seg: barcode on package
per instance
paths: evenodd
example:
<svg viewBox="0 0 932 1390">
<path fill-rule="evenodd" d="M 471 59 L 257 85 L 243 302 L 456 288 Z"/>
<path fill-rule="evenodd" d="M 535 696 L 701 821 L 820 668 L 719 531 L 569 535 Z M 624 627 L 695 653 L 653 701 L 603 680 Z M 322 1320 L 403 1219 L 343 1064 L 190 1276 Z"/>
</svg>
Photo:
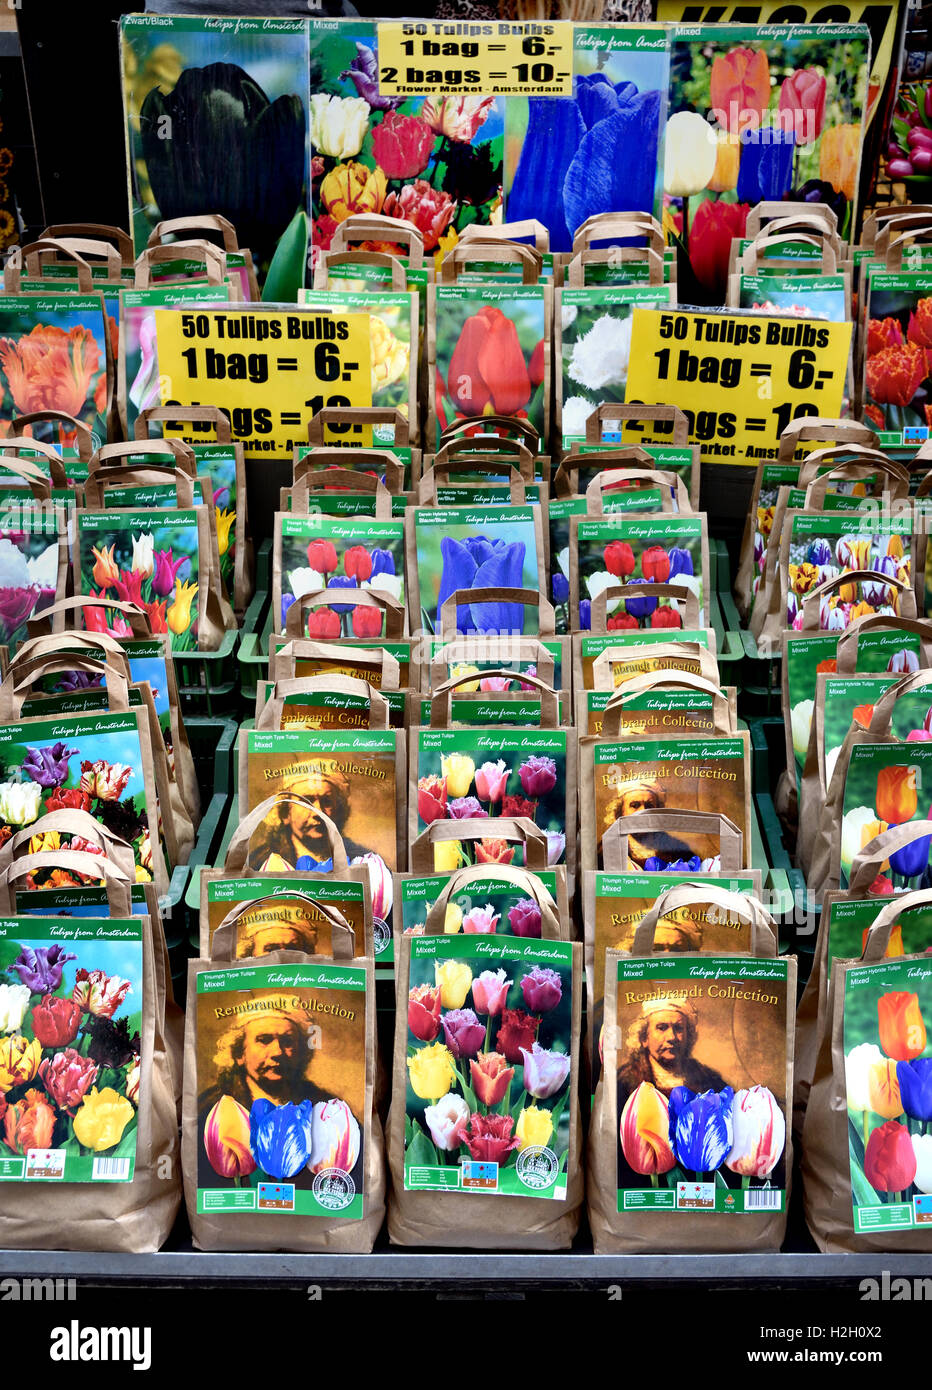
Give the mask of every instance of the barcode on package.
<svg viewBox="0 0 932 1390">
<path fill-rule="evenodd" d="M 93 1162 L 92 1179 L 97 1180 L 122 1181 L 129 1179 L 131 1159 L 127 1158 L 106 1157 L 104 1158 L 95 1158 Z"/>
<path fill-rule="evenodd" d="M 782 1194 L 781 1189 L 768 1189 L 747 1189 L 744 1194 L 744 1210 L 762 1210 L 767 1209 L 780 1210 Z"/>
</svg>

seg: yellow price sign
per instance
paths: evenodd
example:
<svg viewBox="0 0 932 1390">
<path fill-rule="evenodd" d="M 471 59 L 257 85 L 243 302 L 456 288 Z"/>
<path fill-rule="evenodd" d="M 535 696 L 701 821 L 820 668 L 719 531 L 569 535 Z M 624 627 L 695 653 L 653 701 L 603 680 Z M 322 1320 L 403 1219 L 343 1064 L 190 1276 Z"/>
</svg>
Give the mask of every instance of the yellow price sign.
<svg viewBox="0 0 932 1390">
<path fill-rule="evenodd" d="M 229 417 L 234 439 L 243 443 L 245 456 L 291 456 L 294 446 L 307 442 L 308 423 L 324 407 L 371 406 L 370 329 L 368 314 L 343 315 L 308 312 L 204 310 L 193 312 L 155 310 L 157 346 L 162 405 L 209 405 L 218 407 Z M 183 435 L 183 426 L 166 428 L 166 433 Z"/>
<path fill-rule="evenodd" d="M 572 96 L 574 49 L 573 25 L 569 22 L 436 20 L 379 22 L 377 33 L 380 96 L 396 97 L 480 94 L 487 96 L 511 95 Z"/>
<path fill-rule="evenodd" d="M 837 417 L 841 414 L 853 325 L 819 320 L 633 309 L 630 363 L 626 389 L 626 404 L 672 404 L 687 413 L 691 444 L 700 444 L 702 461 L 755 465 L 762 459 L 776 459 L 780 433 L 793 419 L 805 416 Z M 624 442 L 663 443 L 666 437 L 663 424 L 625 422 Z"/>
</svg>

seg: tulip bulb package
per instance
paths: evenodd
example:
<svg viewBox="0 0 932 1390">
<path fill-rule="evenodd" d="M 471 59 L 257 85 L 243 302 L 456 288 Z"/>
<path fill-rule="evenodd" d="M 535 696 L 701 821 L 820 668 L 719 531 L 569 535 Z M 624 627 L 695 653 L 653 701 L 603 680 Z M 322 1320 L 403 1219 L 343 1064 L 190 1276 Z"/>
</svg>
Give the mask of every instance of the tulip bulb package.
<svg viewBox="0 0 932 1390">
<path fill-rule="evenodd" d="M 301 517 L 276 512 L 273 569 L 273 627 L 283 631 L 288 610 L 297 599 L 320 589 L 348 589 L 366 589 L 405 602 L 404 549 L 404 524 L 401 519 L 381 521 L 366 516 L 344 517 L 317 514 Z M 384 619 L 380 609 L 333 603 L 309 611 L 306 634 L 316 639 L 331 640 L 344 636 L 376 639 L 381 635 Z"/>
<path fill-rule="evenodd" d="M 751 806 L 748 735 L 744 733 L 735 736 L 710 739 L 695 738 L 610 742 L 581 742 L 581 847 L 583 868 L 600 867 L 602 837 L 608 826 L 623 817 L 645 810 L 700 810 L 726 816 L 743 831 L 746 863 L 749 851 Z M 660 870 L 674 860 L 706 859 L 718 853 L 718 845 L 714 837 L 677 829 L 676 833 L 648 832 L 641 838 L 628 839 L 628 853 L 633 865 L 642 869 L 649 863 Z"/>
<path fill-rule="evenodd" d="M 483 507 L 413 507 L 407 514 L 409 607 L 413 627 L 421 625 L 426 633 L 441 632 L 441 610 L 446 599 L 456 592 L 474 589 L 541 589 L 544 582 L 543 540 L 540 507 L 498 506 Z M 535 635 L 539 629 L 537 609 L 504 600 L 456 605 L 457 632 Z"/>
<path fill-rule="evenodd" d="M 687 960 L 668 957 L 616 959 L 614 1019 L 617 1061 L 617 1212 L 659 1211 L 732 1216 L 785 1212 L 787 1173 L 787 1109 L 792 1062 L 787 1036 L 789 961 L 721 956 L 692 956 Z"/>
<path fill-rule="evenodd" d="M 845 239 L 856 225 L 858 182 L 870 55 L 870 36 L 867 27 L 854 25 L 715 25 L 683 27 L 672 32 L 670 48 L 669 116 L 665 131 L 664 192 L 673 202 L 669 211 L 686 246 L 692 268 L 705 289 L 724 302 L 731 238 L 744 236 L 748 212 L 757 202 L 805 198 L 813 188 L 837 213 L 839 235 Z"/>
<path fill-rule="evenodd" d="M 672 633 L 663 628 L 614 630 L 602 635 L 591 636 L 583 634 L 573 640 L 578 643 L 578 679 L 573 679 L 576 691 L 595 689 L 594 665 L 602 653 L 610 650 L 613 654 L 610 664 L 612 687 L 616 688 L 635 675 L 662 670 L 682 670 L 696 675 L 705 674 L 699 648 L 708 653 L 710 659 L 714 660 L 709 649 L 709 629 L 680 629 Z M 650 654 L 651 647 L 663 648 L 662 654 L 655 657 Z M 681 651 L 667 652 L 671 639 Z M 636 648 L 626 660 L 625 649 L 629 647 Z"/>
<path fill-rule="evenodd" d="M 788 767 L 795 765 L 797 788 L 801 782 L 810 736 L 820 675 L 830 676 L 835 672 L 838 635 L 833 633 L 806 635 L 800 634 L 786 635 L 784 654 L 784 683 L 785 687 L 784 716 L 787 731 Z M 900 631 L 870 631 L 859 635 L 857 651 L 857 671 L 866 674 L 889 674 L 892 681 L 919 669 L 920 640 L 918 634 Z M 833 727 L 840 731 L 843 715 Z M 845 723 L 841 742 L 849 727 Z M 855 705 L 873 702 L 855 701 Z M 792 761 L 788 755 L 792 747 Z"/>
<path fill-rule="evenodd" d="M 805 275 L 751 275 L 743 274 L 737 277 L 735 307 L 755 309 L 771 314 L 794 313 L 801 317 L 814 317 L 844 323 L 851 315 L 850 286 L 846 275 L 809 276 Z"/>
<path fill-rule="evenodd" d="M 53 1181 L 73 1183 L 132 1181 L 136 1156 L 137 1108 L 148 1099 L 139 1093 L 143 990 L 143 926 L 139 919 L 65 921 L 51 929 L 46 919 L 17 917 L 0 919 L 0 943 L 8 982 L 1 984 L 4 1035 L 0 1041 L 0 1085 L 4 1093 L 4 1150 L 0 1162 L 0 1183 Z"/>
<path fill-rule="evenodd" d="M 571 814 L 575 802 L 574 759 L 568 756 L 572 732 L 567 730 L 513 729 L 504 727 L 486 731 L 481 728 L 454 730 L 419 729 L 411 738 L 412 757 L 409 835 L 411 840 L 436 820 L 490 817 L 527 817 L 547 834 L 549 864 L 574 863 Z M 497 837 L 476 842 L 476 862 L 510 864 L 521 854 L 520 848 Z M 451 870 L 466 862 L 463 842 L 445 839 L 435 845 L 435 869 Z"/>
<path fill-rule="evenodd" d="M 201 917 L 201 955 L 209 955 L 214 931 L 237 906 L 256 901 L 255 911 L 247 909 L 236 919 L 235 960 L 260 958 L 280 950 L 299 951 L 309 955 L 332 955 L 330 918 L 313 904 L 319 901 L 337 908 L 354 931 L 359 954 L 365 945 L 365 889 L 362 879 L 352 880 L 330 876 L 285 878 L 266 873 L 257 878 L 229 876 L 222 871 L 204 869 L 201 879 L 202 902 L 207 906 Z"/>
<path fill-rule="evenodd" d="M 893 435 L 886 443 L 898 445 L 908 442 L 904 429 L 929 429 L 932 410 L 929 406 L 930 372 L 927 350 L 932 343 L 932 272 L 911 270 L 893 274 L 875 273 L 869 277 L 862 410 L 865 420 L 874 428 Z"/>
<path fill-rule="evenodd" d="M 229 302 L 230 296 L 227 286 L 181 283 L 162 288 L 142 290 L 126 289 L 120 293 L 120 322 L 121 326 L 117 383 L 122 427 L 127 438 L 133 438 L 136 420 L 142 411 L 161 404 L 155 309 L 173 309 L 194 312 L 205 307 L 222 308 Z"/>
<path fill-rule="evenodd" d="M 679 736 L 706 737 L 715 731 L 714 703 L 712 694 L 693 690 L 661 689 L 633 695 L 620 712 L 620 725 L 623 732 L 637 738 L 661 737 L 665 730 L 672 730 Z M 577 697 L 577 725 L 584 734 L 602 736 L 604 711 L 615 691 L 580 691 Z"/>
<path fill-rule="evenodd" d="M 344 646 L 303 640 L 295 642 L 292 654 L 286 656 L 282 648 L 290 645 L 284 638 L 273 635 L 270 640 L 270 672 L 272 679 L 298 678 L 317 675 L 325 672 L 360 677 L 380 690 L 385 683 L 382 669 L 355 660 L 357 652 L 385 653 L 398 664 L 398 688 L 408 687 L 411 668 L 411 643 L 407 641 L 393 642 L 354 638 L 353 642 Z"/>
<path fill-rule="evenodd" d="M 487 285 L 440 285 L 429 288 L 428 353 L 432 407 L 437 445 L 442 431 L 461 420 L 477 419 L 490 413 L 527 419 L 547 444 L 549 417 L 549 355 L 552 291 L 549 285 Z"/>
<path fill-rule="evenodd" d="M 882 528 L 859 522 L 857 517 L 840 513 L 794 512 L 783 532 L 780 565 L 785 606 L 785 627 L 801 626 L 804 596 L 827 579 L 849 571 L 870 569 L 908 584 L 912 583 L 914 542 L 911 517 L 891 515 Z M 879 581 L 857 581 L 824 597 L 820 611 L 820 628 L 841 632 L 855 619 L 875 613 L 897 614 L 900 602 L 898 590 Z"/>
<path fill-rule="evenodd" d="M 932 1109 L 928 1092 L 929 1052 L 926 1021 L 932 1019 L 932 966 L 924 955 L 905 960 L 885 960 L 875 964 L 849 967 L 841 978 L 844 986 L 844 1049 L 847 1098 L 849 1166 L 854 1232 L 882 1231 L 895 1243 L 897 1232 L 932 1225 L 932 1148 L 927 1131 Z"/>
<path fill-rule="evenodd" d="M 600 403 L 624 402 L 631 343 L 631 310 L 634 305 L 653 308 L 668 306 L 676 300 L 672 286 L 585 287 L 559 290 L 556 320 L 556 369 L 558 421 L 564 449 L 585 439 L 586 421 Z"/>
<path fill-rule="evenodd" d="M 106 441 L 113 372 L 111 332 L 116 326 L 107 316 L 101 294 L 21 295 L 3 294 L 0 299 L 0 419 L 8 434 L 11 419 L 32 412 L 53 409 L 72 415 L 90 427 L 94 449 Z M 72 446 L 76 432 L 63 430 L 58 424 L 42 423 L 33 426 L 36 438 L 57 445 Z"/>
<path fill-rule="evenodd" d="M 153 632 L 169 632 L 173 652 L 197 650 L 199 629 L 206 610 L 207 596 L 208 541 L 204 508 L 167 510 L 120 510 L 78 513 L 75 552 L 75 579 L 77 592 L 102 598 L 107 596 L 138 603 L 148 614 Z"/>
<path fill-rule="evenodd" d="M 364 1124 L 367 1099 L 367 965 L 336 961 L 240 966 L 196 972 L 197 1213 L 270 1213 L 278 1216 L 320 1216 L 358 1221 L 364 1214 L 367 1133 Z"/>
<path fill-rule="evenodd" d="M 571 1145 L 578 1038 L 574 1035 L 573 948 L 570 943 L 485 936 L 480 939 L 442 936 L 414 937 L 410 944 L 404 1143 L 404 1190 L 566 1199 L 566 1167 Z"/>
<path fill-rule="evenodd" d="M 591 626 L 591 601 L 606 589 L 636 583 L 669 583 L 683 586 L 696 594 L 707 622 L 709 612 L 708 545 L 705 515 L 639 518 L 622 513 L 599 519 L 571 518 L 570 545 L 570 618 L 574 629 L 585 630 Z M 628 599 L 608 599 L 608 631 L 646 628 L 675 630 L 685 625 L 673 599 L 639 596 Z"/>
<path fill-rule="evenodd" d="M 601 1071 L 601 1037 L 603 1025 L 606 949 L 631 951 L 639 922 L 663 892 L 680 884 L 693 885 L 709 880 L 705 874 L 698 880 L 695 872 L 652 873 L 589 871 L 584 875 L 584 908 L 591 1087 L 593 1094 Z M 749 943 L 748 926 L 717 904 L 704 906 L 692 904 L 672 909 L 658 920 L 655 932 L 655 950 L 660 953 L 745 951 Z M 744 875 L 714 878 L 715 884 L 732 892 L 759 895 L 760 871 L 749 871 Z"/>
<path fill-rule="evenodd" d="M 27 637 L 27 622 L 43 610 L 64 597 L 68 566 L 66 526 L 65 517 L 57 508 L 50 514 L 26 503 L 18 505 L 0 499 L 0 515 L 5 519 L 0 529 L 0 643 L 13 650 Z"/>
<path fill-rule="evenodd" d="M 99 712 L 22 721 L 0 726 L 0 835 L 5 839 L 51 811 L 77 809 L 86 811 L 132 845 L 138 877 L 153 877 L 160 891 L 167 891 L 168 877 L 148 737 L 144 754 L 141 732 L 146 718 L 141 709 L 124 713 Z M 49 882 L 40 870 L 27 879 L 27 887 L 54 887 L 63 882 L 60 871 L 53 871 Z M 57 849 L 58 845 L 38 843 L 34 850 Z"/>
<path fill-rule="evenodd" d="M 852 746 L 844 780 L 840 842 L 840 887 L 847 888 L 853 860 L 868 842 L 889 827 L 929 817 L 932 800 L 932 746 L 922 740 L 906 743 L 859 743 Z M 929 841 L 920 839 L 896 855 L 899 872 L 892 865 L 884 871 L 898 890 L 921 886 L 929 867 Z M 894 706 L 894 713 L 901 704 L 907 707 L 900 715 L 904 723 L 920 729 L 931 702 L 928 690 L 903 695 Z"/>
</svg>

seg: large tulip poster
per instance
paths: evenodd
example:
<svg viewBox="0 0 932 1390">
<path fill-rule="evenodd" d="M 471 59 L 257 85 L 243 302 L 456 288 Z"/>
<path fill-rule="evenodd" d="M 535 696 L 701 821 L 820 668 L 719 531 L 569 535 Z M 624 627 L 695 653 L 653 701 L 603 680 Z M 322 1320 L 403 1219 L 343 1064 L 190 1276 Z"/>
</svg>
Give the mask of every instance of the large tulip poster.
<svg viewBox="0 0 932 1390">
<path fill-rule="evenodd" d="M 844 784 L 840 846 L 840 888 L 848 886 L 853 861 L 870 839 L 890 827 L 929 817 L 932 798 L 932 748 L 924 739 L 905 741 L 908 735 L 903 734 L 904 743 L 862 743 L 852 747 Z M 917 840 L 891 857 L 886 874 L 896 890 L 925 887 L 929 879 L 930 839 Z M 920 690 L 910 692 L 901 698 L 908 702 L 902 726 L 922 731 L 924 720 L 932 703 L 932 693 Z"/>
<path fill-rule="evenodd" d="M 506 208 L 508 221 L 535 218 L 548 229 L 551 251 L 569 252 L 577 229 L 591 216 L 608 212 L 636 211 L 660 216 L 663 134 L 669 66 L 666 30 L 659 26 L 642 29 L 626 26 L 576 27 L 574 94 L 570 97 L 509 97 L 506 118 Z"/>
<path fill-rule="evenodd" d="M 621 959 L 617 966 L 618 1211 L 662 1210 L 735 1214 L 781 1212 L 786 1205 L 787 1005 L 787 961 L 711 956 L 691 959 L 687 967 L 672 957 Z"/>
<path fill-rule="evenodd" d="M 355 931 L 358 952 L 362 953 L 365 931 L 364 883 L 330 876 L 314 878 L 277 877 L 271 873 L 260 877 L 216 877 L 201 885 L 207 904 L 205 953 L 209 954 L 214 930 L 241 905 L 256 902 L 255 910 L 246 908 L 236 922 L 234 955 L 236 960 L 260 958 L 278 950 L 295 950 L 309 954 L 332 955 L 332 936 L 330 919 L 316 904 L 322 902 L 337 909 Z M 202 938 L 205 933 L 202 919 Z"/>
<path fill-rule="evenodd" d="M 862 25 L 824 26 L 692 26 L 673 31 L 670 48 L 670 85 L 664 152 L 665 221 L 686 248 L 694 274 L 712 302 L 724 303 L 731 239 L 744 236 L 748 211 L 761 200 L 825 201 L 837 211 L 839 236 L 847 238 L 856 224 L 858 180 L 870 65 L 870 32 Z"/>
<path fill-rule="evenodd" d="M 405 1189 L 565 1199 L 578 1039 L 573 1037 L 573 945 L 563 942 L 445 935 L 417 937 L 411 942 L 408 1003 L 407 1074 L 404 1141 Z"/>
<path fill-rule="evenodd" d="M 141 1024 L 143 1008 L 142 926 L 139 918 L 57 923 L 51 940 L 47 922 L 26 917 L 0 919 L 0 1006 L 4 1032 L 0 1042 L 0 1091 L 3 1103 L 0 1181 L 132 1181 L 135 1160 L 140 1089 Z"/>
<path fill-rule="evenodd" d="M 844 977 L 844 1048 L 851 1191 L 855 1232 L 912 1228 L 932 1222 L 932 1137 L 927 1132 L 932 1113 L 929 1086 L 932 1057 L 927 1030 L 932 1017 L 932 965 L 924 954 L 902 961 L 893 960 L 846 970 Z M 909 949 L 922 950 L 928 937 L 923 933 L 922 941 L 911 941 Z"/>
<path fill-rule="evenodd" d="M 341 962 L 239 967 L 197 973 L 197 1212 L 244 1212 L 360 1220 L 364 1210 L 366 1066 L 366 968 Z"/>
<path fill-rule="evenodd" d="M 124 98 L 134 240 L 139 253 L 155 224 L 161 220 L 216 212 L 229 219 L 259 265 L 267 265 L 284 233 L 296 222 L 304 234 L 295 238 L 297 284 L 303 274 L 309 206 L 308 151 L 309 51 L 306 22 L 273 19 L 233 20 L 145 15 L 124 17 L 121 25 Z"/>
</svg>

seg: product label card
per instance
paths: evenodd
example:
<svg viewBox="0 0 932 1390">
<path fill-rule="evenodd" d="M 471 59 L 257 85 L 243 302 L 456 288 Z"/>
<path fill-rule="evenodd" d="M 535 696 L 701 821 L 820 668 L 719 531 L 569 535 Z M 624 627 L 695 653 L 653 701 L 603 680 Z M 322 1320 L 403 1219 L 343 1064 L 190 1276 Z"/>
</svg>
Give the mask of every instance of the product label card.
<svg viewBox="0 0 932 1390">
<path fill-rule="evenodd" d="M 471 882 L 462 890 L 449 898 L 445 914 L 444 932 L 449 935 L 497 934 L 539 938 L 541 934 L 541 910 L 539 904 L 517 885 L 497 875 L 494 865 L 490 865 L 486 877 Z M 401 924 L 404 935 L 423 936 L 428 912 L 449 882 L 449 875 L 442 874 L 405 878 L 401 885 Z M 548 871 L 535 871 L 535 875 L 553 899 L 557 900 L 556 873 Z"/>
<path fill-rule="evenodd" d="M 421 621 L 425 632 L 440 633 L 442 602 L 455 591 L 483 588 L 522 588 L 540 591 L 542 579 L 538 567 L 537 528 L 540 514 L 530 507 L 466 507 L 413 509 Z M 506 602 L 487 602 L 473 605 L 458 605 L 457 628 L 460 633 L 475 631 L 536 635 L 538 628 L 537 608 Z"/>
<path fill-rule="evenodd" d="M 278 950 L 295 950 L 309 954 L 332 955 L 333 944 L 330 920 L 315 904 L 319 901 L 336 906 L 356 933 L 357 950 L 361 953 L 364 945 L 364 888 L 362 883 L 336 879 L 300 880 L 265 875 L 261 878 L 222 879 L 207 882 L 207 893 L 209 941 L 222 921 L 240 904 L 258 899 L 266 899 L 255 910 L 242 913 L 237 922 L 235 951 L 237 959 L 256 958 Z"/>
<path fill-rule="evenodd" d="M 101 294 L 50 293 L 0 295 L 0 336 L 5 346 L 0 368 L 0 423 L 9 434 L 12 419 L 56 402 L 90 428 L 94 450 L 107 441 L 107 415 L 111 401 L 107 348 L 109 333 L 117 326 L 106 310 Z M 76 431 L 60 430 L 59 423 L 41 422 L 31 427 L 35 438 L 58 447 L 75 445 Z M 43 362 L 46 381 L 43 391 L 34 375 L 36 362 Z"/>
<path fill-rule="evenodd" d="M 0 1040 L 0 1089 L 3 1093 L 3 1146 L 0 1150 L 0 1181 L 131 1182 L 136 1155 L 137 1111 L 140 1101 L 140 1036 L 143 1008 L 143 927 L 138 918 L 55 922 L 24 917 L 0 918 L 0 991 L 4 1008 L 3 1036 Z"/>
<path fill-rule="evenodd" d="M 196 510 L 127 510 L 81 512 L 76 519 L 81 588 L 83 593 L 138 602 L 148 612 L 153 631 L 170 633 L 172 651 L 183 652 L 197 650 L 200 571 L 198 516 Z M 208 557 L 204 556 L 204 572 L 206 577 Z"/>
<path fill-rule="evenodd" d="M 745 777 L 746 748 L 742 738 L 694 739 L 607 743 L 594 746 L 595 830 L 600 859 L 603 832 L 618 819 L 645 810 L 700 810 L 728 816 L 743 832 L 748 843 L 748 810 L 750 790 Z M 628 854 L 634 865 L 643 869 L 675 870 L 684 861 L 709 859 L 719 853 L 718 837 L 677 830 L 675 834 L 648 832 L 628 840 Z"/>
<path fill-rule="evenodd" d="M 528 817 L 548 835 L 548 863 L 564 863 L 567 830 L 566 807 L 567 731 L 501 728 L 489 733 L 476 729 L 446 731 L 425 729 L 417 730 L 417 833 L 439 818 L 460 819 L 483 814 L 495 817 Z M 476 863 L 522 864 L 522 847 L 492 838 L 475 844 Z M 470 842 L 441 841 L 435 845 L 435 869 L 451 870 L 466 862 Z"/>
<path fill-rule="evenodd" d="M 405 603 L 404 568 L 404 527 L 402 519 L 381 521 L 362 516 L 347 518 L 317 514 L 304 517 L 277 514 L 276 527 L 280 527 L 280 610 L 276 617 L 283 630 L 288 610 L 297 599 L 318 589 L 365 588 Z M 381 634 L 384 620 L 380 609 L 353 606 L 334 602 L 309 612 L 305 634 L 324 641 L 344 636 L 375 638 Z"/>
<path fill-rule="evenodd" d="M 366 1038 L 366 970 L 341 962 L 243 967 L 197 973 L 197 1210 L 202 1213 L 244 1211 L 359 1219 L 364 1211 Z"/>
<path fill-rule="evenodd" d="M 858 900 L 840 900 L 827 904 L 828 949 L 824 981 L 827 994 L 834 959 L 859 959 L 866 945 L 869 931 L 889 898 L 888 894 Z M 904 955 L 925 952 L 932 944 L 932 910 L 928 906 L 903 910 L 900 921 L 892 928 L 884 954 L 886 959 L 895 959 Z M 886 872 L 880 877 L 888 878 Z"/>
<path fill-rule="evenodd" d="M 139 878 L 153 875 L 153 861 L 149 817 L 137 715 L 100 712 L 0 725 L 0 837 L 7 839 L 49 812 L 65 809 L 85 810 L 132 845 Z M 51 870 L 51 878 L 39 869 L 20 883 L 26 888 L 62 886 L 61 871 Z M 53 832 L 50 839 L 33 836 L 30 852 L 55 851 L 61 846 L 61 836 Z M 76 881 L 73 875 L 65 875 L 68 885 Z"/>
<path fill-rule="evenodd" d="M 925 742 L 916 741 L 908 743 L 859 744 L 852 747 L 844 787 L 840 847 L 840 888 L 847 888 L 853 861 L 862 848 L 873 838 L 891 826 L 929 817 L 929 790 L 932 786 L 932 746 Z M 899 871 L 891 865 L 888 875 L 896 889 L 921 887 L 929 862 L 929 840 L 919 840 L 895 856 Z M 919 691 L 902 697 L 902 701 L 910 700 L 916 725 L 921 728 L 923 717 L 930 705 L 930 694 Z M 908 721 L 908 709 L 900 714 Z"/>
<path fill-rule="evenodd" d="M 405 1189 L 488 1193 L 565 1200 L 571 1116 L 572 1028 L 572 947 L 570 943 L 496 937 L 470 938 L 459 935 L 415 938 L 411 944 L 408 1010 L 408 1041 L 405 1134 Z"/>
<path fill-rule="evenodd" d="M 616 1012 L 618 1143 L 617 1211 L 655 1210 L 742 1214 L 784 1211 L 786 1202 L 786 1165 L 787 961 L 721 956 L 677 960 L 674 956 L 618 960 Z"/>
<path fill-rule="evenodd" d="M 785 582 L 787 599 L 786 626 L 790 627 L 802 609 L 804 597 L 826 579 L 854 570 L 870 570 L 911 584 L 913 543 L 911 518 L 892 516 L 886 528 L 871 527 L 848 514 L 805 513 L 792 515 Z M 898 612 L 899 590 L 878 580 L 859 581 L 835 591 L 822 600 L 820 627 L 837 631 L 845 628 L 856 618 L 872 614 Z"/>
<path fill-rule="evenodd" d="M 930 1051 L 926 1023 L 932 1016 L 932 963 L 925 956 L 919 960 L 887 960 L 846 970 L 844 977 L 844 1043 L 850 1176 L 855 1232 L 883 1230 L 911 1229 L 932 1222 L 932 1212 L 927 1191 L 931 1187 L 925 1141 L 929 1113 L 923 1086 Z M 923 949 L 915 943 L 909 949 Z"/>
<path fill-rule="evenodd" d="M 648 692 L 632 697 L 619 713 L 623 730 L 637 737 L 653 737 L 661 734 L 666 730 L 674 731 L 679 736 L 688 735 L 707 736 L 714 731 L 713 696 L 702 691 L 670 691 Z M 586 691 L 583 696 L 586 719 L 586 734 L 601 735 L 603 731 L 603 714 L 606 706 L 613 697 L 615 691 Z"/>
<path fill-rule="evenodd" d="M 476 674 L 477 680 L 475 686 L 470 682 L 458 687 L 453 693 L 454 702 L 462 695 L 482 691 L 486 693 L 525 690 L 529 695 L 534 693 L 533 687 L 517 679 L 518 674 L 539 675 L 538 669 L 535 663 L 509 656 L 508 639 L 494 639 L 495 657 L 446 663 L 447 680 L 459 675 Z M 538 639 L 554 661 L 552 688 L 559 691 L 563 686 L 562 658 L 563 644 L 559 641 Z M 504 684 L 504 677 L 485 679 L 481 673 L 497 669 L 512 670 L 516 671 L 516 679 Z M 430 649 L 432 662 L 447 644 L 434 638 Z M 475 648 L 474 639 L 470 645 Z"/>
<path fill-rule="evenodd" d="M 840 275 L 825 276 L 817 275 L 740 275 L 739 280 L 739 305 L 743 308 L 751 308 L 772 313 L 794 313 L 802 317 L 814 317 L 841 323 L 846 320 L 847 300 L 844 277 Z"/>
</svg>

